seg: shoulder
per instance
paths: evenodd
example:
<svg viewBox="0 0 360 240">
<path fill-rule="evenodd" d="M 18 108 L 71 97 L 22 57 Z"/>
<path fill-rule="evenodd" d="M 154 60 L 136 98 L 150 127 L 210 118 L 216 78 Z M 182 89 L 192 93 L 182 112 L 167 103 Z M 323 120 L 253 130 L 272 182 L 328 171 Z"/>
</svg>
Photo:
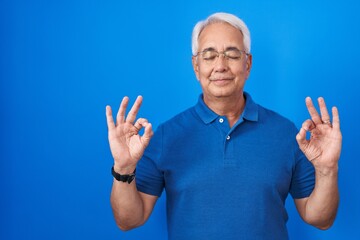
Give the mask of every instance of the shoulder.
<svg viewBox="0 0 360 240">
<path fill-rule="evenodd" d="M 177 114 L 171 118 L 159 125 L 159 128 L 163 128 L 168 129 L 166 128 L 171 128 L 174 130 L 176 130 L 178 128 L 185 128 L 190 126 L 200 120 L 196 113 L 195 108 L 196 107 L 191 107 Z"/>
<path fill-rule="evenodd" d="M 271 128 L 280 132 L 288 132 L 288 131 L 292 132 L 296 132 L 297 130 L 296 126 L 295 125 L 291 120 L 275 111 L 264 107 L 258 104 L 258 120 L 260 124 L 263 124 Z"/>
<path fill-rule="evenodd" d="M 166 121 L 162 123 L 157 127 L 148 147 L 146 152 L 155 152 L 159 151 L 162 152 L 172 147 L 177 145 L 182 142 L 187 142 L 187 140 L 192 139 L 192 136 L 197 133 L 196 129 L 198 125 L 199 120 L 193 107 L 191 107 L 182 112 L 179 113 Z M 159 156 L 163 154 L 161 154 L 157 153 L 154 155 Z"/>
<path fill-rule="evenodd" d="M 277 112 L 268 108 L 264 107 L 261 105 L 257 104 L 259 112 L 259 117 L 266 120 L 273 120 L 280 121 L 286 123 L 291 123 L 292 121 L 288 119 L 288 118 Z"/>
<path fill-rule="evenodd" d="M 274 128 L 275 127 L 289 127 L 291 128 L 296 127 L 295 126 L 292 121 L 275 111 L 265 107 L 259 104 L 254 101 L 249 93 L 245 92 L 244 91 L 244 95 L 246 99 L 246 103 L 244 113 L 244 118 L 251 121 L 255 122 L 263 126 Z"/>
</svg>

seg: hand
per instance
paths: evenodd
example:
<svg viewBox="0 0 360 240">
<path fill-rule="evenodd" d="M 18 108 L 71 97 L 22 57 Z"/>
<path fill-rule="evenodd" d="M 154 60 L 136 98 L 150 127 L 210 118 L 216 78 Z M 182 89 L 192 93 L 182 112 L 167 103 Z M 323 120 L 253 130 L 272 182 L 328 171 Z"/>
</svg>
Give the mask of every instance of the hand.
<svg viewBox="0 0 360 240">
<path fill-rule="evenodd" d="M 321 96 L 318 100 L 321 116 L 319 114 L 315 108 L 310 97 L 306 97 L 306 105 L 311 117 L 312 118 L 305 121 L 296 137 L 298 143 L 300 148 L 304 153 L 308 159 L 308 160 L 312 162 L 315 168 L 330 169 L 337 168 L 337 164 L 340 156 L 342 141 L 342 135 L 340 129 L 340 124 L 338 111 L 336 107 L 332 108 L 333 121 L 331 125 L 330 117 L 327 110 L 324 99 Z M 306 133 L 307 131 L 311 132 L 310 139 L 306 140 Z"/>
<path fill-rule="evenodd" d="M 108 130 L 108 136 L 111 152 L 114 159 L 114 167 L 115 171 L 121 174 L 127 174 L 133 171 L 143 154 L 145 149 L 148 145 L 153 134 L 152 125 L 145 118 L 140 118 L 135 121 L 138 112 L 142 102 L 142 97 L 138 96 L 134 104 L 125 118 L 126 109 L 129 102 L 129 97 L 124 97 L 120 105 L 116 118 L 116 123 L 114 123 L 111 107 L 106 105 L 106 114 Z M 139 131 L 144 127 L 144 132 L 142 136 L 139 135 Z"/>
</svg>

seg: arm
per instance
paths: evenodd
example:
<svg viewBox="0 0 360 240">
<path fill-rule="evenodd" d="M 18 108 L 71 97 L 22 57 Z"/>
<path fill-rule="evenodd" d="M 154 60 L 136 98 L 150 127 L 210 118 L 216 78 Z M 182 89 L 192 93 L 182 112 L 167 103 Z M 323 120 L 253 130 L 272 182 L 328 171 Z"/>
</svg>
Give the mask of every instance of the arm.
<svg viewBox="0 0 360 240">
<path fill-rule="evenodd" d="M 340 124 L 338 111 L 336 107 L 332 107 L 333 124 L 331 124 L 329 115 L 323 98 L 318 98 L 321 116 L 318 113 L 311 100 L 308 96 L 306 103 L 311 119 L 305 121 L 296 137 L 298 143 L 300 148 L 315 168 L 315 187 L 309 198 L 295 199 L 295 204 L 300 215 L 305 222 L 321 229 L 328 229 L 333 223 L 335 219 L 339 202 L 338 181 L 338 163 L 340 156 L 342 141 L 342 137 L 340 129 Z M 306 133 L 308 130 L 311 134 L 310 139 L 306 140 Z"/>
<path fill-rule="evenodd" d="M 136 186 L 135 179 L 131 184 L 120 182 L 114 179 L 114 181 L 110 198 L 114 216 L 116 223 L 120 229 L 126 231 L 142 225 L 146 222 L 150 215 L 156 202 L 158 197 L 139 192 L 137 191 Z"/>
<path fill-rule="evenodd" d="M 106 114 L 108 130 L 108 136 L 111 152 L 114 159 L 114 171 L 120 174 L 129 174 L 133 172 L 145 149 L 148 145 L 153 134 L 152 127 L 150 123 L 145 118 L 140 118 L 135 121 L 138 112 L 142 102 L 142 97 L 139 96 L 126 117 L 125 114 L 129 99 L 125 96 L 121 103 L 116 119 L 116 123 L 114 123 L 110 106 L 106 106 Z M 137 190 L 135 180 L 129 184 L 126 182 L 120 182 L 114 179 L 111 195 L 111 204 L 115 220 L 120 229 L 125 230 L 129 230 L 144 224 L 150 215 L 158 197 L 138 192 Z M 140 137 L 139 132 L 144 127 L 144 134 Z"/>
</svg>

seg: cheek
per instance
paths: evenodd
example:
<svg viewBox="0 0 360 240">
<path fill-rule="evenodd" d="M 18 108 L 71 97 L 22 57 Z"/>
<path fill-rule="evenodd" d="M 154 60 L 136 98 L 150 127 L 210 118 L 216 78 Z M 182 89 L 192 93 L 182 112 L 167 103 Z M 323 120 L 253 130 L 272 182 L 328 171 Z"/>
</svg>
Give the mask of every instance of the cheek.
<svg viewBox="0 0 360 240">
<path fill-rule="evenodd" d="M 212 73 L 212 69 L 210 68 L 199 65 L 198 72 L 198 78 L 199 80 L 204 78 L 208 78 L 211 74 Z"/>
<path fill-rule="evenodd" d="M 234 69 L 234 71 L 238 74 L 247 76 L 249 73 L 249 66 L 246 62 L 244 63 L 240 65 L 239 65 L 237 69 Z"/>
</svg>

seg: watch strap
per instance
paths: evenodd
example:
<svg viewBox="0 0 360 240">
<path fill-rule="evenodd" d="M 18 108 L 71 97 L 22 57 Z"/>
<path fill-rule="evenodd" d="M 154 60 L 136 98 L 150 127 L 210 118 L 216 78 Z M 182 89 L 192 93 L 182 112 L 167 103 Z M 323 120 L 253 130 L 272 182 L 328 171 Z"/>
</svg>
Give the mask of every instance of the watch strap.
<svg viewBox="0 0 360 240">
<path fill-rule="evenodd" d="M 111 169 L 112 176 L 113 176 L 117 181 L 126 182 L 129 184 L 135 179 L 136 167 L 133 173 L 132 174 L 128 174 L 122 175 L 116 172 L 115 173 L 114 167 L 114 165 Z"/>
</svg>

